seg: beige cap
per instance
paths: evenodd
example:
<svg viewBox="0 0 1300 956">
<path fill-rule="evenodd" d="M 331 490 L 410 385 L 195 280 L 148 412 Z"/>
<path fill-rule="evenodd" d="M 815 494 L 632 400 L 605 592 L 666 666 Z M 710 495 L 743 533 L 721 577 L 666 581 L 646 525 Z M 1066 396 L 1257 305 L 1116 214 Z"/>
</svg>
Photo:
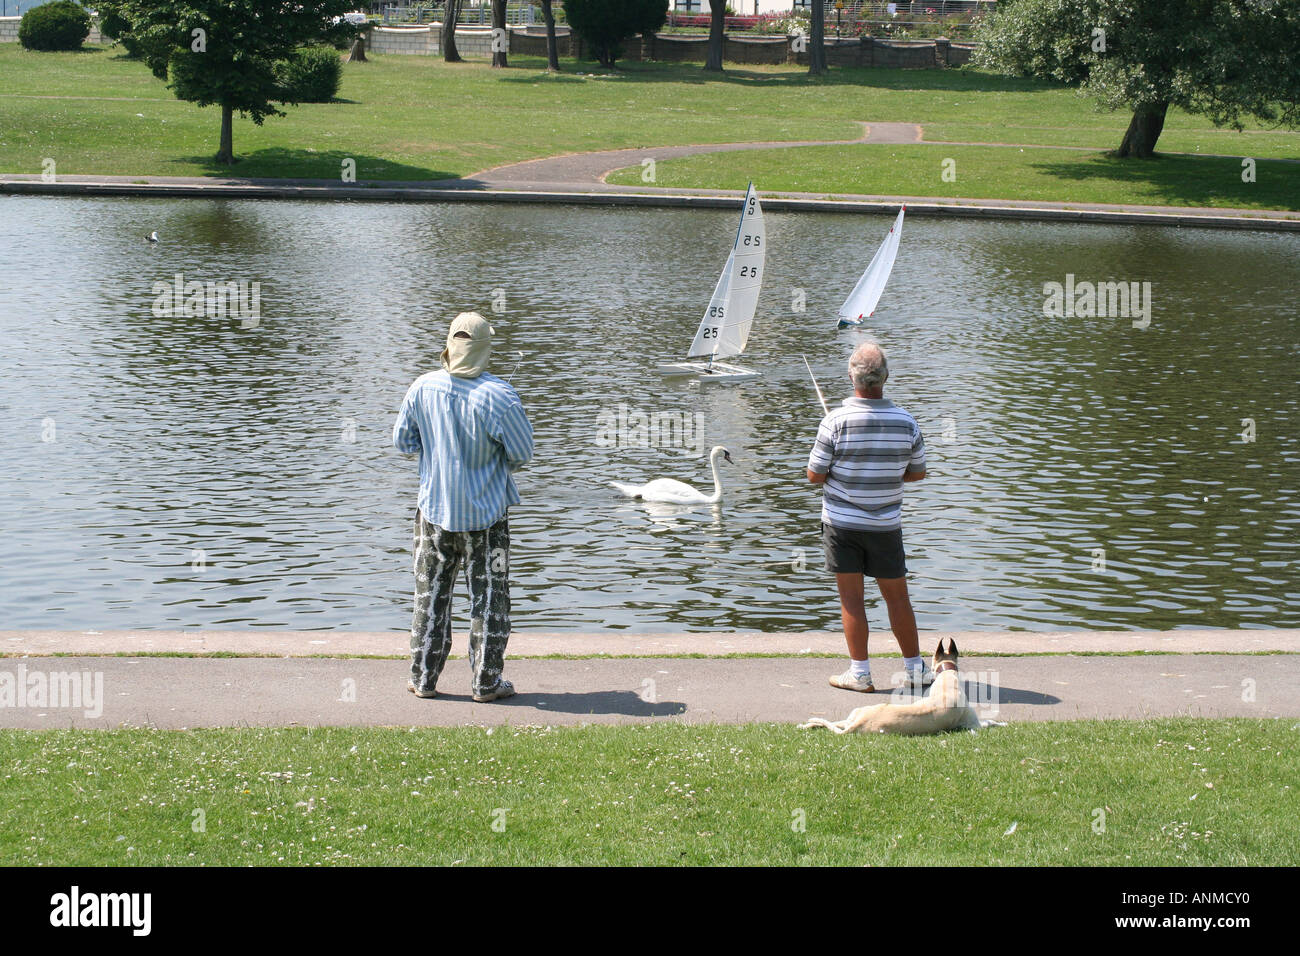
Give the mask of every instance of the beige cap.
<svg viewBox="0 0 1300 956">
<path fill-rule="evenodd" d="M 478 312 L 467 312 L 457 315 L 451 322 L 448 333 L 447 344 L 440 357 L 442 367 L 452 375 L 465 378 L 474 378 L 486 371 L 490 356 L 493 330 L 487 320 Z"/>
</svg>

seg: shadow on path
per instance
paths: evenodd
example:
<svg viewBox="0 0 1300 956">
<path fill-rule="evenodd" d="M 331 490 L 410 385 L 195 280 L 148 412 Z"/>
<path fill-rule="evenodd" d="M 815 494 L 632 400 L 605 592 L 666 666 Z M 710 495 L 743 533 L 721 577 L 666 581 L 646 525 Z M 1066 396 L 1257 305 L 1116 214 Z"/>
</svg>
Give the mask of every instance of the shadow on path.
<svg viewBox="0 0 1300 956">
<path fill-rule="evenodd" d="M 633 691 L 616 691 L 568 692 L 550 693 L 524 693 L 500 702 L 503 706 L 527 706 L 550 712 L 576 714 L 615 714 L 637 717 L 671 716 L 686 713 L 686 704 L 679 701 L 647 702 Z"/>
</svg>

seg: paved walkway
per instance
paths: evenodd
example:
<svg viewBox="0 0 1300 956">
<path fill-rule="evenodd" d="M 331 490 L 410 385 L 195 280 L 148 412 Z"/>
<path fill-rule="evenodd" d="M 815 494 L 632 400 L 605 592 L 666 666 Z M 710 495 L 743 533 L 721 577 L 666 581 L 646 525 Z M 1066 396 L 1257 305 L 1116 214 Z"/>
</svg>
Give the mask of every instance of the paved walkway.
<svg viewBox="0 0 1300 956">
<path fill-rule="evenodd" d="M 26 630 L 0 631 L 0 655 L 234 654 L 273 657 L 406 657 L 408 632 L 288 631 L 258 629 L 237 631 L 199 630 Z M 922 646 L 931 649 L 940 638 L 953 638 L 964 653 L 1005 654 L 1157 652 L 1186 654 L 1209 653 L 1230 654 L 1280 652 L 1300 654 L 1300 629 L 1206 630 L 1181 629 L 1173 631 L 950 632 L 922 634 Z M 696 633 L 564 632 L 520 631 L 511 635 L 508 654 L 513 658 L 563 655 L 630 656 L 761 654 L 794 656 L 812 654 L 843 655 L 845 648 L 840 632 L 763 633 L 759 632 Z M 897 655 L 896 645 L 889 631 L 872 629 L 872 653 Z M 459 631 L 454 638 L 454 649 L 463 654 L 467 636 Z"/>
<path fill-rule="evenodd" d="M 0 687 L 52 681 L 50 674 L 80 672 L 87 688 L 102 680 L 100 695 L 76 699 L 77 706 L 0 706 L 0 727 L 33 729 L 144 727 L 171 729 L 232 726 L 429 726 L 679 722 L 694 723 L 800 722 L 812 715 L 838 719 L 859 705 L 890 701 L 890 679 L 900 660 L 877 659 L 874 676 L 881 690 L 872 696 L 834 689 L 826 681 L 843 661 L 807 658 L 510 660 L 506 670 L 520 694 L 494 704 L 474 704 L 468 694 L 469 672 L 465 660 L 449 661 L 436 699 L 419 700 L 405 690 L 408 666 L 404 661 L 344 659 L 47 658 L 0 659 Z M 967 693 L 983 716 L 1009 721 L 1170 716 L 1300 718 L 1300 654 L 1280 655 L 1166 655 L 1143 657 L 963 657 Z"/>
</svg>

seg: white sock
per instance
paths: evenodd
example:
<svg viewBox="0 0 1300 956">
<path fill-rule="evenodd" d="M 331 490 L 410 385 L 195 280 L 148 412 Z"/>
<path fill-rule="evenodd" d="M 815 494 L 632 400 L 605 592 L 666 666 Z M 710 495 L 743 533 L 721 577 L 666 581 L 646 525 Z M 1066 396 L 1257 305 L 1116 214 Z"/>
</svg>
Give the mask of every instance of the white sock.
<svg viewBox="0 0 1300 956">
<path fill-rule="evenodd" d="M 850 658 L 851 664 L 851 672 L 854 677 L 858 678 L 870 675 L 870 663 L 869 659 L 859 661 Z"/>
<path fill-rule="evenodd" d="M 923 667 L 921 655 L 916 655 L 918 656 L 904 658 L 904 662 L 906 670 L 919 670 Z"/>
</svg>

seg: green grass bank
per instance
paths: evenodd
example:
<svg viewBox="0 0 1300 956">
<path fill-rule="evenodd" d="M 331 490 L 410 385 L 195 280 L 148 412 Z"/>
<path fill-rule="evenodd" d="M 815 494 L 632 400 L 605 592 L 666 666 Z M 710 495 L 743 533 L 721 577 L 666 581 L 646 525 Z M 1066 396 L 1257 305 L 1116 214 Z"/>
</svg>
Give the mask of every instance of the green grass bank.
<svg viewBox="0 0 1300 956">
<path fill-rule="evenodd" d="M 341 729 L 0 732 L 0 862 L 11 865 L 710 864 L 1295 865 L 1300 859 L 1297 728 L 1293 720 L 1183 720 L 1029 723 L 929 738 L 840 736 L 783 725 L 655 725 L 569 728 Z"/>
<path fill-rule="evenodd" d="M 921 123 L 926 140 L 1088 147 L 1088 151 L 942 146 L 814 147 L 660 163 L 658 184 L 728 187 L 750 175 L 768 190 L 941 195 L 1298 209 L 1300 166 L 1265 161 L 1300 158 L 1300 132 L 1251 127 L 1244 133 L 1216 129 L 1203 118 L 1172 112 L 1159 144 L 1162 150 L 1256 158 L 1257 183 L 1242 184 L 1240 159 L 1212 160 L 1184 157 L 1119 163 L 1100 154 L 1118 144 L 1129 117 L 1122 113 L 1100 113 L 1072 90 L 968 70 L 840 70 L 814 80 L 795 67 L 757 67 L 706 76 L 696 64 L 626 63 L 614 72 L 569 60 L 562 75 L 547 76 L 540 59 L 515 57 L 507 70 L 493 70 L 482 61 L 448 65 L 434 57 L 389 55 L 346 66 L 339 99 L 334 103 L 286 107 L 287 115 L 259 126 L 236 118 L 234 168 L 214 165 L 219 113 L 177 100 L 143 65 L 104 47 L 76 53 L 36 53 L 5 43 L 0 46 L 0 172 L 36 174 L 52 158 L 59 173 L 143 176 L 236 175 L 254 177 L 338 179 L 345 159 L 355 160 L 358 180 L 425 180 L 463 176 L 495 166 L 567 152 L 735 141 L 780 142 L 857 139 L 864 121 Z M 957 160 L 956 182 L 941 179 L 943 158 Z"/>
</svg>

